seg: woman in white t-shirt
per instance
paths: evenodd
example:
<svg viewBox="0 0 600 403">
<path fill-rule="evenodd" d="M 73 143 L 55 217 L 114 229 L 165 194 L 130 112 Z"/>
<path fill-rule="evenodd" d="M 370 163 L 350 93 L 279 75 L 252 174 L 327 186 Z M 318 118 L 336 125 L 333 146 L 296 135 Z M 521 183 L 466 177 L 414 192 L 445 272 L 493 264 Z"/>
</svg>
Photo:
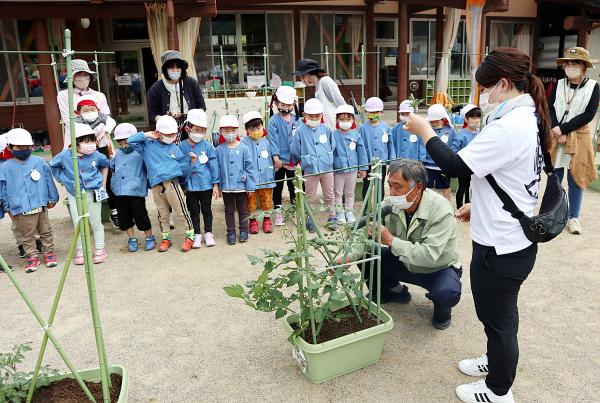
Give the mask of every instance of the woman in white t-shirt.
<svg viewBox="0 0 600 403">
<path fill-rule="evenodd" d="M 500 187 L 508 193 L 518 207 L 528 216 L 532 216 L 537 201 L 539 183 L 543 166 L 543 154 L 549 150 L 551 125 L 543 86 L 540 80 L 530 72 L 531 60 L 526 54 L 516 49 L 504 48 L 491 52 L 484 60 L 476 72 L 476 79 L 481 89 L 481 107 L 484 113 L 485 128 L 470 144 L 456 154 L 438 138 L 425 119 L 412 114 L 407 125 L 407 130 L 420 136 L 426 145 L 427 152 L 441 169 L 453 177 L 472 177 L 472 203 L 464 205 L 456 214 L 460 220 L 470 221 L 473 250 L 470 273 L 472 293 L 478 318 L 483 323 L 487 338 L 487 352 L 480 357 L 459 362 L 459 370 L 471 376 L 486 376 L 485 380 L 457 387 L 456 392 L 459 398 L 466 402 L 514 402 L 511 387 L 515 377 L 519 351 L 517 338 L 518 322 L 517 300 L 520 287 L 533 268 L 537 252 L 537 244 L 532 244 L 525 236 L 519 222 L 502 208 L 502 203 L 486 179 L 486 175 L 492 175 Z"/>
</svg>

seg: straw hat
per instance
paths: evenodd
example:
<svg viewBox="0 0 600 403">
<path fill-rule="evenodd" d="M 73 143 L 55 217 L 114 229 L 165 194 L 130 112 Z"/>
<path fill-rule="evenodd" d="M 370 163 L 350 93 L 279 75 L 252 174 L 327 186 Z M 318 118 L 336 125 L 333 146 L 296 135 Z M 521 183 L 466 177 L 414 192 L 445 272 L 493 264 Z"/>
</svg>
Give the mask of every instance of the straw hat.
<svg viewBox="0 0 600 403">
<path fill-rule="evenodd" d="M 590 55 L 589 51 L 582 47 L 573 47 L 566 50 L 564 57 L 560 58 L 557 58 L 556 62 L 560 65 L 565 63 L 569 60 L 577 60 L 585 62 L 587 68 L 594 68 L 593 64 L 598 62 L 598 60 L 590 59 Z"/>
</svg>

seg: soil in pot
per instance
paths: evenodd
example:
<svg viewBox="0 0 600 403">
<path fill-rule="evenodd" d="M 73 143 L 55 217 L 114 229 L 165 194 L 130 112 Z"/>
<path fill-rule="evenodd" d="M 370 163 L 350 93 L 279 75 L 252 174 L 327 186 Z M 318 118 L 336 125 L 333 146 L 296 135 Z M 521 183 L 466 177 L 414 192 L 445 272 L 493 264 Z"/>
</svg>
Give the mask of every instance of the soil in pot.
<svg viewBox="0 0 600 403">
<path fill-rule="evenodd" d="M 351 307 L 349 306 L 336 311 L 336 315 L 340 321 L 328 320 L 324 323 L 320 332 L 317 338 L 317 344 L 335 339 L 366 329 L 377 326 L 377 321 L 375 313 L 373 309 L 369 318 L 368 316 L 368 310 L 363 307 L 360 309 L 359 314 L 362 320 L 362 324 L 357 320 Z M 312 344 L 312 332 L 309 325 L 302 338 L 308 343 Z M 294 329 L 297 329 L 297 324 L 294 324 Z"/>
<path fill-rule="evenodd" d="M 87 397 L 75 379 L 67 378 L 62 380 L 52 382 L 50 385 L 40 388 L 35 392 L 32 401 L 36 403 L 79 403 L 89 401 Z M 121 376 L 117 374 L 111 374 L 111 383 L 110 396 L 111 402 L 118 402 L 122 380 Z M 97 402 L 103 401 L 102 386 L 100 382 L 84 381 Z"/>
</svg>

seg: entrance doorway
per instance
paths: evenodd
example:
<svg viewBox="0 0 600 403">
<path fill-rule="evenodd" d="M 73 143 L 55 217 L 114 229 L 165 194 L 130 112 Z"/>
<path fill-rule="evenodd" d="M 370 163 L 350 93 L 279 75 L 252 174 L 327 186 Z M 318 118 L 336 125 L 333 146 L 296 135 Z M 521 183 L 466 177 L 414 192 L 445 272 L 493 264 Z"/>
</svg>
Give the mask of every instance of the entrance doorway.
<svg viewBox="0 0 600 403">
<path fill-rule="evenodd" d="M 385 105 L 388 106 L 396 107 L 397 97 L 397 62 L 398 50 L 397 46 L 380 46 L 378 49 L 378 96 L 383 100 Z"/>
</svg>

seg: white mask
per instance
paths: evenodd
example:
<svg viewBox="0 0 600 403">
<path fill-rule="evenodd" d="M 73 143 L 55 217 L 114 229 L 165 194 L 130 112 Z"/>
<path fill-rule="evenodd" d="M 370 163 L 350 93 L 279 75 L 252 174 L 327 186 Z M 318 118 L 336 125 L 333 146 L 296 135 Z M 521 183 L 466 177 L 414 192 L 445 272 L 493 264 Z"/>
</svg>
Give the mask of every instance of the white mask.
<svg viewBox="0 0 600 403">
<path fill-rule="evenodd" d="M 73 79 L 73 83 L 75 87 L 81 90 L 84 90 L 88 88 L 90 83 L 90 78 L 88 77 L 77 77 Z"/>
<path fill-rule="evenodd" d="M 99 113 L 97 112 L 84 112 L 86 113 L 81 113 L 81 115 L 82 119 L 88 122 L 93 122 L 97 120 L 99 115 Z"/>
<path fill-rule="evenodd" d="M 202 141 L 204 137 L 204 134 L 202 134 L 190 133 L 189 136 L 192 141 L 196 143 L 198 143 Z"/>
<path fill-rule="evenodd" d="M 346 131 L 351 129 L 352 127 L 353 122 L 351 121 L 339 121 L 339 128 L 342 130 Z"/>
<path fill-rule="evenodd" d="M 411 201 L 407 201 L 407 195 L 412 192 L 413 189 L 415 189 L 416 185 L 409 190 L 406 194 L 398 196 L 389 196 L 388 198 L 392 204 L 393 208 L 395 209 L 404 210 L 408 209 L 413 206 L 415 200 Z"/>
<path fill-rule="evenodd" d="M 480 94 L 479 104 L 481 109 L 484 114 L 489 114 L 498 104 L 500 100 L 499 99 L 494 103 L 489 104 L 489 98 L 490 96 L 494 91 L 500 82 L 500 80 L 493 88 L 489 93 L 484 93 Z"/>
<path fill-rule="evenodd" d="M 320 120 L 313 120 L 307 119 L 306 122 L 307 125 L 312 128 L 316 128 L 321 124 Z"/>
<path fill-rule="evenodd" d="M 177 139 L 174 137 L 161 136 L 160 140 L 164 143 L 167 144 L 171 144 Z"/>
<path fill-rule="evenodd" d="M 564 68 L 566 76 L 570 79 L 574 79 L 580 77 L 582 74 L 582 70 L 580 66 L 567 66 Z"/>
</svg>

